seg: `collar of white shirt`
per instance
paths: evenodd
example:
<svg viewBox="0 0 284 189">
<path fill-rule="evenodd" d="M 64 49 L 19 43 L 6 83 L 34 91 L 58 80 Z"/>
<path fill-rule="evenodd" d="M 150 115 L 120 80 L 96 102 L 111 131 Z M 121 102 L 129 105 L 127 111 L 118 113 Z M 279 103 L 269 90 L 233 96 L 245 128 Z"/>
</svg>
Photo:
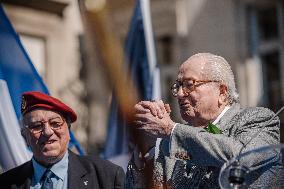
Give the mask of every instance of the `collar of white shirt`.
<svg viewBox="0 0 284 189">
<path fill-rule="evenodd" d="M 218 123 L 219 121 L 223 116 L 230 108 L 230 106 L 225 106 L 225 107 L 221 113 L 219 115 L 212 123 L 213 125 L 214 123 L 214 125 Z"/>
</svg>

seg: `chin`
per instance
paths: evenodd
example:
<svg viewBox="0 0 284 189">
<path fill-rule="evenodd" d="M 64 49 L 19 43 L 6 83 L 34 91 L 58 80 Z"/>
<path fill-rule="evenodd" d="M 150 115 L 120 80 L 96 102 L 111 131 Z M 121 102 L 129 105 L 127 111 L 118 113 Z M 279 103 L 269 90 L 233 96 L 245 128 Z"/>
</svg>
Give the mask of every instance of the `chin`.
<svg viewBox="0 0 284 189">
<path fill-rule="evenodd" d="M 56 150 L 48 150 L 50 151 L 46 151 L 42 152 L 42 155 L 45 157 L 56 157 L 60 155 L 60 153 Z"/>
<path fill-rule="evenodd" d="M 42 154 L 39 156 L 34 158 L 39 162 L 39 163 L 47 167 L 56 163 L 62 159 L 62 157 L 60 156 L 46 155 Z"/>
</svg>

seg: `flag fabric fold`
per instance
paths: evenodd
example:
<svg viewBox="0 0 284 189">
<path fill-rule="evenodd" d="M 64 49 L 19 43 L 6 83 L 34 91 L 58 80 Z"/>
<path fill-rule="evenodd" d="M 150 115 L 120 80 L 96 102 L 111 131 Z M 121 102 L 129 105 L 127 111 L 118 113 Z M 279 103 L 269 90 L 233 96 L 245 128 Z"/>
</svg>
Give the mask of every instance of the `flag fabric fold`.
<svg viewBox="0 0 284 189">
<path fill-rule="evenodd" d="M 156 99 L 160 98 L 160 86 L 159 69 L 157 66 L 155 57 L 151 59 L 148 54 L 151 54 L 155 56 L 155 52 L 149 53 L 149 40 L 150 44 L 154 45 L 152 33 L 150 35 L 146 35 L 145 31 L 150 31 L 152 32 L 152 28 L 145 30 L 145 22 L 146 22 L 142 7 L 146 0 L 138 0 L 136 3 L 131 22 L 128 34 L 125 45 L 125 51 L 127 66 L 130 71 L 132 79 L 134 82 L 140 96 L 140 100 L 147 100 Z M 127 164 L 128 159 L 123 162 L 120 157 L 121 156 L 125 157 L 125 154 L 128 153 L 128 129 L 123 118 L 118 109 L 116 99 L 113 95 L 109 117 L 108 126 L 108 131 L 106 144 L 105 146 L 104 157 L 109 159 L 125 168 Z M 120 162 L 115 162 L 115 156 Z M 148 6 L 148 13 L 150 12 L 150 8 Z M 149 23 L 148 26 L 152 26 Z M 147 36 L 151 39 L 145 37 Z"/>
<path fill-rule="evenodd" d="M 0 92 L 1 96 L 0 101 L 0 149 L 1 152 L 0 157 L 0 164 L 4 171 L 8 170 L 27 161 L 27 160 L 31 158 L 31 153 L 27 149 L 26 143 L 21 135 L 17 118 L 12 103 L 7 85 L 7 84 L 4 80 L 0 80 Z"/>
<path fill-rule="evenodd" d="M 0 76 L 1 86 L 0 97 L 1 95 L 0 126 L 1 131 L 0 134 L 1 144 L 2 144 L 7 144 L 5 148 L 1 145 L 0 148 L 1 153 L 0 156 L 1 166 L 6 170 L 16 166 L 28 159 L 24 151 L 28 151 L 20 135 L 13 132 L 14 131 L 20 132 L 19 120 L 21 115 L 21 93 L 29 91 L 39 91 L 48 94 L 48 90 L 40 76 L 33 65 L 20 40 L 12 25 L 7 17 L 1 4 L 0 5 Z M 21 159 L 21 161 L 15 161 L 12 163 L 7 161 L 7 157 L 11 157 L 11 159 Z M 78 143 L 74 137 L 73 137 L 69 144 L 74 144 L 74 142 L 78 148 Z M 14 141 L 19 141 L 19 149 L 14 145 L 10 143 Z M 9 110 L 9 117 L 7 117 L 6 110 Z M 13 141 L 9 140 L 13 137 Z M 11 115 L 15 113 L 15 116 Z"/>
<path fill-rule="evenodd" d="M 9 90 L 10 94 L 12 98 L 13 105 L 16 112 L 17 117 L 20 117 L 21 113 L 20 111 L 21 99 L 21 95 L 23 92 L 31 90 L 38 91 L 48 94 L 48 90 L 33 65 L 30 59 L 20 41 L 19 37 L 13 28 L 4 11 L 1 5 L 0 10 L 0 71 L 0 79 L 6 80 Z"/>
</svg>

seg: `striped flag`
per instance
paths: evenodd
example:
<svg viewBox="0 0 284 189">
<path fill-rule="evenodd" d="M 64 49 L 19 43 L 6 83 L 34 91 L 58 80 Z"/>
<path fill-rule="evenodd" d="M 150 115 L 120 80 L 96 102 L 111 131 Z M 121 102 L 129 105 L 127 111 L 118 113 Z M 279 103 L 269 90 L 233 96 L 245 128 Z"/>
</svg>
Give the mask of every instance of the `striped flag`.
<svg viewBox="0 0 284 189">
<path fill-rule="evenodd" d="M 143 100 L 160 99 L 160 81 L 159 68 L 157 67 L 156 58 L 152 29 L 149 2 L 148 0 L 138 0 L 136 4 L 125 45 L 125 52 L 127 59 L 128 67 L 131 73 L 132 78 L 137 88 L 140 95 L 140 99 Z M 113 95 L 109 117 L 108 128 L 108 132 L 104 155 L 108 159 L 121 166 L 125 169 L 128 161 L 127 155 L 128 151 L 128 127 L 125 126 L 125 122 L 118 109 L 115 97 Z"/>
<path fill-rule="evenodd" d="M 48 94 L 48 90 L 39 74 L 38 74 L 29 57 L 22 45 L 18 35 L 13 28 L 5 13 L 1 4 L 0 5 L 0 97 L 0 152 L 0 162 L 1 166 L 5 171 L 21 164 L 30 159 L 30 153 L 27 149 L 26 145 L 20 133 L 19 119 L 21 115 L 20 109 L 21 105 L 21 93 L 28 91 L 39 91 Z M 82 150 L 71 132 L 71 139 L 70 144 L 76 144 L 79 151 Z"/>
</svg>

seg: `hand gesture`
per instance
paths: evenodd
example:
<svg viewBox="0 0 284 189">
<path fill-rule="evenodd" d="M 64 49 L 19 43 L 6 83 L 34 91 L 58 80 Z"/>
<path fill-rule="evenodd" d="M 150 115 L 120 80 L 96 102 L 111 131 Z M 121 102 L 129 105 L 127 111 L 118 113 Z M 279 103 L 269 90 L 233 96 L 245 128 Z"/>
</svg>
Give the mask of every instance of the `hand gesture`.
<svg viewBox="0 0 284 189">
<path fill-rule="evenodd" d="M 164 104 L 162 100 L 158 100 L 160 101 L 142 101 L 135 105 L 134 110 L 135 108 L 135 120 L 134 122 L 137 128 L 137 129 L 141 130 L 146 133 L 146 134 L 156 138 L 164 138 L 170 135 L 173 127 L 175 123 L 171 120 L 170 115 L 170 111 L 171 113 L 170 107 L 168 104 Z"/>
</svg>

